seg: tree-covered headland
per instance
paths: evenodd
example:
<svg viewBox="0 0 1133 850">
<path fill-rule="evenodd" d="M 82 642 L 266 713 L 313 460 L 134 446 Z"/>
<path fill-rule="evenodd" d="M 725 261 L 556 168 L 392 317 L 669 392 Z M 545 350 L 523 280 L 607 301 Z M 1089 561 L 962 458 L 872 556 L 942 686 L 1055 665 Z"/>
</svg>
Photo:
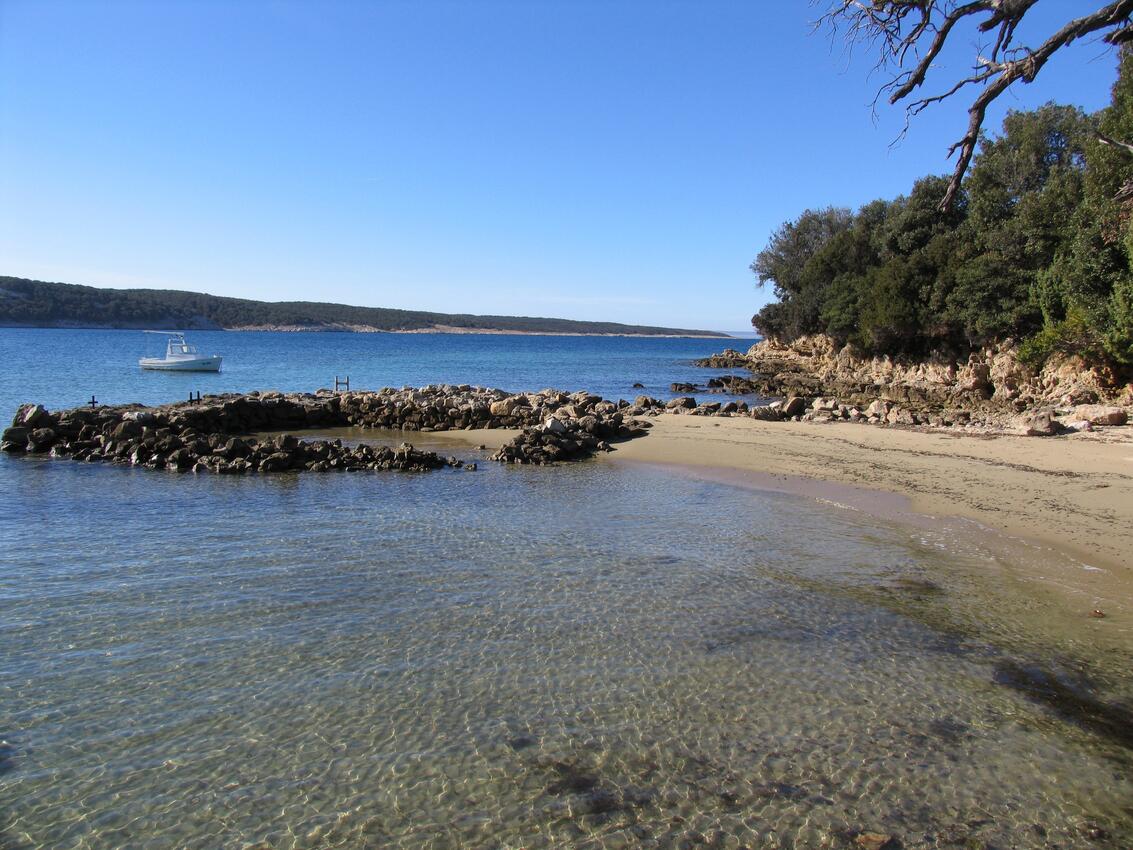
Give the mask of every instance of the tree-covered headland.
<svg viewBox="0 0 1133 850">
<path fill-rule="evenodd" d="M 927 176 L 917 181 L 905 196 L 874 201 L 856 210 L 837 208 L 809 209 L 777 229 L 751 266 L 761 286 L 771 284 L 779 300 L 762 308 L 751 321 L 766 336 L 786 343 L 803 335 L 824 333 L 867 354 L 923 354 L 932 350 L 962 352 L 1010 338 L 1021 341 L 1020 358 L 1037 367 L 1054 353 L 1079 354 L 1088 364 L 1107 367 L 1118 375 L 1133 376 L 1133 140 L 1133 55 L 1123 26 L 1106 37 L 1118 44 L 1118 72 L 1109 106 L 1094 114 L 1052 103 L 1031 112 L 1010 112 L 997 136 L 982 129 L 983 102 L 970 160 L 950 176 Z M 862 15 L 864 9 L 934 7 L 934 3 L 878 3 L 844 7 L 839 2 L 835 13 Z M 895 75 L 894 95 L 915 83 L 918 66 Z M 949 5 L 956 10 L 988 4 Z"/>
</svg>

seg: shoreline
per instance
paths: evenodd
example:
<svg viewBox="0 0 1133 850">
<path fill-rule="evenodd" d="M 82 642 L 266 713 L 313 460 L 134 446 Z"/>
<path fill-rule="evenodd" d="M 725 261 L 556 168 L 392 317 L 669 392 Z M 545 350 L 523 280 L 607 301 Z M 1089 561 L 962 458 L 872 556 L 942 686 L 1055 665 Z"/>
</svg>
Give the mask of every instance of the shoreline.
<svg viewBox="0 0 1133 850">
<path fill-rule="evenodd" d="M 761 488 L 848 502 L 865 512 L 893 518 L 955 516 L 973 520 L 996 531 L 1049 544 L 1088 565 L 1112 569 L 1133 580 L 1133 430 L 1126 428 L 1050 439 L 1004 435 L 958 435 L 950 432 L 905 430 L 852 424 L 768 423 L 746 418 L 715 419 L 665 416 L 653 419 L 654 426 L 648 438 L 620 444 L 614 459 L 728 471 L 730 476 L 747 477 Z"/>
<path fill-rule="evenodd" d="M 615 465 L 653 467 L 727 487 L 777 493 L 807 499 L 835 510 L 847 510 L 907 529 L 915 540 L 924 531 L 931 537 L 973 542 L 981 550 L 994 554 L 987 579 L 1030 587 L 1021 600 L 1047 598 L 1063 632 L 1074 635 L 1087 622 L 1099 624 L 1101 645 L 1129 647 L 1133 633 L 1133 427 L 1048 439 L 1007 435 L 985 436 L 843 424 L 764 422 L 747 418 L 718 418 L 664 415 L 652 418 L 649 436 L 615 444 L 615 451 L 593 461 Z M 429 441 L 495 449 L 519 433 L 513 429 L 429 433 Z M 1107 615 L 1098 621 L 1089 616 L 1095 608 Z M 1000 616 L 1015 618 L 1015 611 Z"/>
</svg>

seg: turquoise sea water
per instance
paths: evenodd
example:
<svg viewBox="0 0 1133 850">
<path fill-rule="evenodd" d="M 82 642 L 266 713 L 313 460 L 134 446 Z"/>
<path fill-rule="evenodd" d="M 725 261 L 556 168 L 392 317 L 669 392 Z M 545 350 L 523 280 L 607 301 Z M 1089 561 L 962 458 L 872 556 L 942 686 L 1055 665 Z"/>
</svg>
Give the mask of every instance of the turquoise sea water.
<svg viewBox="0 0 1133 850">
<path fill-rule="evenodd" d="M 0 848 L 219 848 L 852 847 L 859 830 L 892 834 L 900 847 L 1127 847 L 1133 844 L 1133 791 L 1128 708 L 1133 692 L 1127 648 L 1108 639 L 1109 622 L 1069 616 L 1056 601 L 1020 588 L 1012 554 L 957 525 L 910 530 L 815 501 L 712 484 L 659 469 L 621 464 L 612 459 L 539 469 L 481 463 L 478 472 L 217 477 L 4 456 L 0 465 Z M 670 381 L 706 378 L 686 362 L 720 346 L 704 341 L 551 339 L 222 334 L 215 347 L 233 362 L 209 389 L 312 389 L 345 372 L 365 387 L 463 380 L 515 389 L 588 387 L 602 392 L 640 380 L 660 395 Z M 188 392 L 182 376 L 143 375 L 115 358 L 132 347 L 123 332 L 86 332 L 86 360 L 71 347 L 81 334 L 0 330 L 2 412 L 25 400 L 169 401 Z M 480 461 L 480 452 L 448 442 L 445 450 Z M 238 351 L 259 355 L 248 372 Z"/>
</svg>

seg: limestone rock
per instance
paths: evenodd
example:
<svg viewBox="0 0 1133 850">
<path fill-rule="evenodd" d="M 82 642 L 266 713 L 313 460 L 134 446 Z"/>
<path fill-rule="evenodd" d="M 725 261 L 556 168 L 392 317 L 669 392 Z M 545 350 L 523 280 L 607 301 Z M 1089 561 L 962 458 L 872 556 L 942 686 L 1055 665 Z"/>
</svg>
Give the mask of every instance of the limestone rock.
<svg viewBox="0 0 1133 850">
<path fill-rule="evenodd" d="M 769 405 L 761 406 L 751 407 L 749 411 L 751 418 L 762 421 L 780 421 L 784 416 L 781 408 L 775 408 Z"/>
<path fill-rule="evenodd" d="M 1059 423 L 1055 419 L 1050 410 L 1037 410 L 1024 415 L 1019 423 L 1024 436 L 1050 436 L 1058 433 L 1060 429 Z"/>
<path fill-rule="evenodd" d="M 1096 405 L 1079 405 L 1074 409 L 1073 418 L 1087 422 L 1091 425 L 1118 426 L 1126 424 L 1128 420 L 1128 415 L 1124 409 L 1116 406 Z"/>
</svg>

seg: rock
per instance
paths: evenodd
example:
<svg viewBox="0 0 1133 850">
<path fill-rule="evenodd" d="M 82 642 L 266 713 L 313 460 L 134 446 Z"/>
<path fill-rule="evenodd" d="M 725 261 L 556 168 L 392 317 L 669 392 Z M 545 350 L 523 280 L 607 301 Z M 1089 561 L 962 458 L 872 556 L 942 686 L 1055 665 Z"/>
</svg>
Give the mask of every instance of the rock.
<svg viewBox="0 0 1133 850">
<path fill-rule="evenodd" d="M 1057 434 L 1061 429 L 1059 424 L 1054 418 L 1051 410 L 1039 410 L 1024 415 L 1020 423 L 1023 435 L 1028 436 L 1051 436 Z"/>
<path fill-rule="evenodd" d="M 1096 405 L 1078 405 L 1073 412 L 1073 418 L 1087 422 L 1091 425 L 1114 426 L 1126 425 L 1129 417 L 1124 409 L 1116 406 Z"/>
<path fill-rule="evenodd" d="M 695 365 L 710 368 L 728 368 L 745 367 L 749 365 L 748 357 L 740 352 L 730 348 L 721 353 L 712 355 L 710 357 L 695 361 Z"/>
<path fill-rule="evenodd" d="M 694 397 L 682 396 L 673 399 L 666 403 L 665 407 L 669 410 L 678 409 L 695 409 L 697 405 Z"/>
<path fill-rule="evenodd" d="M 510 397 L 501 400 L 492 402 L 489 406 L 489 412 L 494 416 L 507 416 L 511 414 L 515 407 L 515 399 Z"/>
<path fill-rule="evenodd" d="M 632 388 L 637 389 L 641 389 L 645 388 L 643 384 L 639 382 L 636 382 L 632 384 Z"/>
<path fill-rule="evenodd" d="M 166 467 L 173 470 L 182 471 L 187 470 L 193 466 L 196 459 L 188 449 L 183 448 L 179 448 L 170 453 L 166 461 Z"/>
<path fill-rule="evenodd" d="M 568 430 L 566 424 L 560 419 L 553 417 L 549 417 L 544 423 L 543 427 L 546 432 L 557 435 L 565 434 Z"/>
<path fill-rule="evenodd" d="M 123 421 L 113 428 L 111 435 L 116 439 L 126 439 L 140 437 L 144 429 L 142 424 L 135 419 L 124 417 Z"/>
<path fill-rule="evenodd" d="M 869 832 L 862 832 L 857 835 L 854 841 L 856 847 L 861 848 L 861 850 L 885 850 L 896 845 L 892 835 Z"/>
<path fill-rule="evenodd" d="M 865 412 L 867 417 L 876 417 L 883 419 L 887 416 L 890 407 L 889 403 L 881 399 L 877 399 L 870 403 Z"/>
<path fill-rule="evenodd" d="M 687 383 L 678 383 L 680 382 L 670 384 L 670 391 L 673 393 L 693 393 L 697 392 L 698 388 L 696 385 Z"/>
<path fill-rule="evenodd" d="M 5 429 L 0 437 L 0 450 L 7 452 L 22 452 L 26 451 L 28 441 L 28 437 L 30 432 L 28 428 L 21 426 L 12 426 Z"/>
<path fill-rule="evenodd" d="M 754 419 L 762 421 L 779 421 L 785 417 L 781 408 L 776 408 L 769 405 L 765 406 L 754 406 L 749 409 L 749 416 Z"/>
<path fill-rule="evenodd" d="M 780 410 L 784 417 L 790 417 L 800 415 L 806 410 L 806 402 L 803 398 L 796 396 L 791 396 L 781 405 Z"/>
<path fill-rule="evenodd" d="M 36 404 L 25 404 L 18 409 L 12 424 L 15 426 L 23 426 L 33 429 L 41 426 L 49 422 L 50 418 L 50 414 L 42 405 Z"/>
<path fill-rule="evenodd" d="M 56 440 L 56 433 L 52 428 L 45 427 L 34 429 L 28 436 L 27 447 L 30 452 L 44 452 L 49 450 Z"/>
<path fill-rule="evenodd" d="M 891 408 L 885 417 L 885 421 L 890 424 L 908 426 L 916 424 L 912 414 L 908 411 L 900 408 Z"/>
</svg>

